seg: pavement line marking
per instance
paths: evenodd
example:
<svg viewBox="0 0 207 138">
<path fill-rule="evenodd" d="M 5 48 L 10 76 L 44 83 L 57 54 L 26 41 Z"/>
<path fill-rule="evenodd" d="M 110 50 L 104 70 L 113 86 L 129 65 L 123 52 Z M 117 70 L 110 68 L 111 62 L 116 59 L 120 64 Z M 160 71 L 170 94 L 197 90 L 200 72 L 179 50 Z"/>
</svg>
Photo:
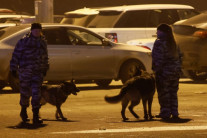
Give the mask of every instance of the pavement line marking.
<svg viewBox="0 0 207 138">
<path fill-rule="evenodd" d="M 58 132 L 53 132 L 50 134 L 65 134 L 78 133 L 76 134 L 85 133 L 118 133 L 122 132 L 120 133 L 129 132 L 147 132 L 151 131 L 149 132 L 158 131 L 180 131 L 185 130 L 183 131 L 188 130 L 207 130 L 207 126 L 173 126 L 171 127 L 141 127 L 137 128 L 121 129 L 108 129 L 94 130 L 90 130 L 74 131 Z"/>
</svg>

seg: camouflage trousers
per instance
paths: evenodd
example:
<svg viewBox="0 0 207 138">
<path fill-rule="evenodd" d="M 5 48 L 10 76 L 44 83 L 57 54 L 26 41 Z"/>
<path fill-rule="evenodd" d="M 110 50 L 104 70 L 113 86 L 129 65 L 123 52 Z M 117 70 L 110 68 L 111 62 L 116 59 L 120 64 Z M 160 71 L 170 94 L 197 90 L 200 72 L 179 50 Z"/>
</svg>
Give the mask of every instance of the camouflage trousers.
<svg viewBox="0 0 207 138">
<path fill-rule="evenodd" d="M 174 76 L 164 76 L 157 74 L 156 75 L 156 84 L 157 86 L 158 98 L 160 106 L 160 115 L 164 117 L 170 117 L 171 115 L 176 116 L 180 115 L 179 114 L 178 111 L 178 99 L 177 94 L 179 87 L 179 79 L 180 77 L 176 75 Z"/>
<path fill-rule="evenodd" d="M 28 107 L 29 105 L 30 98 L 32 95 L 32 98 L 31 103 L 33 108 L 40 108 L 41 91 L 41 87 L 43 80 L 43 74 L 39 71 L 35 71 L 31 69 L 20 69 L 19 71 L 20 89 L 20 105 L 23 107 Z"/>
</svg>

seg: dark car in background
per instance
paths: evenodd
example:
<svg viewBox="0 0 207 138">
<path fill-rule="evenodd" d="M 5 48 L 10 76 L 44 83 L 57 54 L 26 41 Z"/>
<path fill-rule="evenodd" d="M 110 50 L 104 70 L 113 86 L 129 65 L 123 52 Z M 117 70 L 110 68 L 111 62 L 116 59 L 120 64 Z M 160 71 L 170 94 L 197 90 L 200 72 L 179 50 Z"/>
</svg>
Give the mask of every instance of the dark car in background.
<svg viewBox="0 0 207 138">
<path fill-rule="evenodd" d="M 176 23 L 173 26 L 174 35 L 179 46 L 183 54 L 183 66 L 184 74 L 189 77 L 196 81 L 200 81 L 205 80 L 207 79 L 207 12 L 205 12 L 198 15 L 184 21 Z"/>
</svg>

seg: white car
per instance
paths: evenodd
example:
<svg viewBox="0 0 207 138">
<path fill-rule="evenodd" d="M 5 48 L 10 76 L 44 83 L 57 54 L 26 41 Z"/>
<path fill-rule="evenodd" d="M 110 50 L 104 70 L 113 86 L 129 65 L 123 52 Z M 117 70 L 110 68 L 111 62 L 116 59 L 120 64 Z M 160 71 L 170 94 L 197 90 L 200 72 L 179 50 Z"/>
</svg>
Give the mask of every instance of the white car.
<svg viewBox="0 0 207 138">
<path fill-rule="evenodd" d="M 13 14 L 9 15 L 5 14 L 6 15 L 0 15 L 0 23 L 13 23 L 20 24 L 24 18 L 29 18 L 32 16 L 26 15 L 19 15 Z"/>
<path fill-rule="evenodd" d="M 16 24 L 14 23 L 0 23 L 0 29 L 3 29 L 7 27 L 16 26 Z"/>
<path fill-rule="evenodd" d="M 154 41 L 155 43 L 156 38 L 151 38 L 147 39 L 136 39 L 127 41 L 126 44 L 131 45 L 140 46 L 148 49 L 151 50 L 153 49 Z"/>
<path fill-rule="evenodd" d="M 151 51 L 144 48 L 126 45 L 127 44 L 118 44 L 114 43 L 99 35 L 85 28 L 78 26 L 62 24 L 43 24 L 43 33 L 47 39 L 48 47 L 49 61 L 50 67 L 45 80 L 54 82 L 59 81 L 69 80 L 73 79 L 77 81 L 83 81 L 92 80 L 101 87 L 105 87 L 109 85 L 112 80 L 122 80 L 123 83 L 135 74 L 138 69 L 146 70 L 147 72 L 152 73 L 151 66 Z M 12 53 L 16 43 L 21 38 L 30 31 L 30 24 L 10 27 L 0 30 L 0 88 L 4 87 L 8 82 L 13 89 L 17 88 L 18 81 L 15 80 L 9 72 L 9 65 L 11 58 Z"/>
<path fill-rule="evenodd" d="M 86 27 L 95 16 L 99 13 L 98 9 L 86 8 L 81 8 L 83 9 L 79 9 L 72 11 L 63 13 L 65 14 L 65 16 L 61 21 L 60 23 L 63 24 L 69 24 L 81 26 Z"/>
<path fill-rule="evenodd" d="M 156 37 L 156 30 L 157 26 L 161 23 L 165 23 L 172 24 L 177 21 L 189 18 L 198 14 L 198 12 L 194 10 L 195 9 L 191 6 L 186 5 L 170 4 L 147 4 L 143 5 L 136 5 L 122 6 L 103 8 L 99 9 L 99 14 L 91 21 L 87 27 L 91 30 L 114 41 L 114 42 L 125 43 L 130 40 L 137 39 L 144 39 L 149 38 Z"/>
</svg>

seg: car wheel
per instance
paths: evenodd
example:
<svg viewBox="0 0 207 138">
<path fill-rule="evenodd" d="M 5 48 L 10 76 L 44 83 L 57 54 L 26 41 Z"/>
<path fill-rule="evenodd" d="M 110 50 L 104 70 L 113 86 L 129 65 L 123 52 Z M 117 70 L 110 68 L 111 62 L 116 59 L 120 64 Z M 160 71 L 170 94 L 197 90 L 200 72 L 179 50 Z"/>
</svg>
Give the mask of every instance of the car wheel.
<svg viewBox="0 0 207 138">
<path fill-rule="evenodd" d="M 129 79 L 133 77 L 137 72 L 137 69 L 144 70 L 145 70 L 145 69 L 144 65 L 140 62 L 135 60 L 130 60 L 132 61 L 129 61 L 123 64 L 120 71 L 120 77 L 123 84 Z"/>
<path fill-rule="evenodd" d="M 9 84 L 13 91 L 15 92 L 19 92 L 20 88 L 19 90 L 19 80 L 16 76 L 15 78 L 12 74 L 9 74 Z"/>
<path fill-rule="evenodd" d="M 106 80 L 95 80 L 95 82 L 99 87 L 104 88 L 108 87 L 109 85 L 112 81 L 112 79 L 108 79 Z"/>
<path fill-rule="evenodd" d="M 207 78 L 207 72 L 192 70 L 188 70 L 188 74 L 191 79 L 195 81 L 205 81 Z"/>
<path fill-rule="evenodd" d="M 5 81 L 0 81 L 0 90 L 4 88 L 7 84 Z"/>
</svg>

